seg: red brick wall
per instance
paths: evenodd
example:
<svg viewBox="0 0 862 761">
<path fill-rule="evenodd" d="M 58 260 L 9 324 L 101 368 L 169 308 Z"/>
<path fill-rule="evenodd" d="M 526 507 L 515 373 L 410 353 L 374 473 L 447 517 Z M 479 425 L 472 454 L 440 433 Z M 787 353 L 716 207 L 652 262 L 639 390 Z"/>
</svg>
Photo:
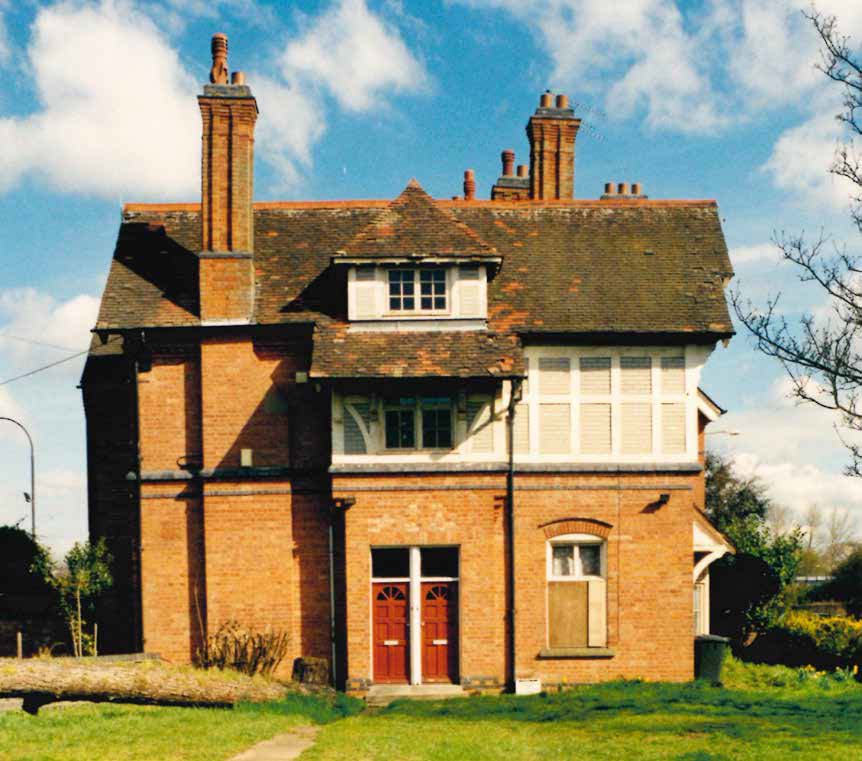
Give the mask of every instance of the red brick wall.
<svg viewBox="0 0 862 761">
<path fill-rule="evenodd" d="M 248 258 L 210 258 L 202 257 L 199 261 L 199 278 L 201 319 L 205 321 L 220 320 L 239 320 L 248 319 L 252 313 L 254 293 L 252 260 Z"/>
<path fill-rule="evenodd" d="M 581 120 L 572 119 L 544 118 L 533 116 L 528 123 L 527 134 L 531 149 L 530 162 L 531 196 L 534 200 L 570 199 L 574 197 L 574 171 L 575 141 Z"/>
<path fill-rule="evenodd" d="M 519 475 L 516 479 L 516 598 L 517 676 L 538 677 L 549 683 L 612 679 L 620 677 L 681 680 L 692 677 L 692 490 L 672 490 L 669 504 L 656 508 L 654 504 L 667 486 L 691 487 L 694 478 L 675 476 L 638 477 Z M 504 481 L 501 476 L 427 476 L 338 478 L 332 487 L 336 496 L 353 496 L 357 501 L 346 514 L 346 569 L 348 676 L 357 683 L 371 678 L 370 631 L 370 546 L 459 544 L 461 553 L 461 639 L 460 668 L 462 678 L 494 677 L 505 684 L 506 603 Z M 596 519 L 611 524 L 608 540 L 608 645 L 616 654 L 611 659 L 541 660 L 537 655 L 546 645 L 546 537 L 541 524 L 564 518 Z M 431 485 L 442 487 L 436 490 L 410 490 Z"/>
<path fill-rule="evenodd" d="M 241 448 L 253 449 L 253 463 L 255 467 L 286 466 L 290 464 L 290 451 L 288 403 L 289 386 L 296 366 L 304 363 L 289 354 L 255 346 L 247 337 L 206 339 L 201 346 L 203 436 L 204 463 L 206 467 L 239 467 Z"/>
</svg>

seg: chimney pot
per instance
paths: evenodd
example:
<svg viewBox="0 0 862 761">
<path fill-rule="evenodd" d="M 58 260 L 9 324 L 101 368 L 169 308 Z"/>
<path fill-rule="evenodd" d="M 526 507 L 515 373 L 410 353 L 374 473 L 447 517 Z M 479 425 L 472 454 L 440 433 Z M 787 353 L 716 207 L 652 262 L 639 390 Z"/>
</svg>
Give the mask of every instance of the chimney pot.
<svg viewBox="0 0 862 761">
<path fill-rule="evenodd" d="M 502 162 L 502 175 L 508 177 L 513 176 L 514 172 L 514 168 L 515 154 L 513 150 L 509 149 L 504 149 L 501 154 Z"/>
<path fill-rule="evenodd" d="M 245 85 L 245 77 L 244 72 L 240 71 L 236 71 L 231 74 L 231 84 L 236 85 Z"/>
<path fill-rule="evenodd" d="M 517 166 L 517 176 L 523 178 L 528 176 L 528 166 L 523 164 Z"/>
<path fill-rule="evenodd" d="M 217 33 L 212 36 L 211 44 L 212 64 L 210 75 L 210 82 L 214 84 L 228 84 L 228 79 L 227 57 L 228 55 L 228 39 L 226 35 L 222 33 Z"/>
<path fill-rule="evenodd" d="M 604 195 L 613 195 L 616 193 L 615 184 L 612 182 L 607 182 L 604 186 Z"/>
<path fill-rule="evenodd" d="M 638 196 L 642 195 L 642 184 L 639 182 L 632 184 L 632 195 Z"/>
<path fill-rule="evenodd" d="M 476 185 L 474 172 L 471 168 L 464 171 L 464 181 L 463 185 L 464 191 L 464 201 L 470 201 L 475 199 L 475 191 Z"/>
<path fill-rule="evenodd" d="M 539 104 L 541 108 L 551 108 L 552 104 L 553 94 L 549 91 L 545 91 L 540 97 L 540 102 Z"/>
<path fill-rule="evenodd" d="M 618 195 L 629 195 L 629 188 L 627 183 L 622 182 L 618 184 Z"/>
<path fill-rule="evenodd" d="M 568 108 L 568 98 L 564 93 L 556 95 L 555 105 L 557 109 L 564 109 Z"/>
</svg>

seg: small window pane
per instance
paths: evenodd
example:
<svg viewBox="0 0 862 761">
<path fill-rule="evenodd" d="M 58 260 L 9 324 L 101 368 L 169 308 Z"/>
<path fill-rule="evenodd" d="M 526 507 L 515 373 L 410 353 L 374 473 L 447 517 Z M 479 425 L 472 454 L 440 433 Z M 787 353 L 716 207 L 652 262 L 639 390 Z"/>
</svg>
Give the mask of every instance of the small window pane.
<svg viewBox="0 0 862 761">
<path fill-rule="evenodd" d="M 422 409 L 423 434 L 423 448 L 451 448 L 452 435 L 451 430 L 451 410 L 448 406 L 443 408 Z"/>
<path fill-rule="evenodd" d="M 390 549 L 372 549 L 372 576 L 378 578 L 405 578 L 410 576 L 409 565 L 409 550 L 406 548 L 394 548 Z"/>
<path fill-rule="evenodd" d="M 388 273 L 389 295 L 389 306 L 391 311 L 400 311 L 415 310 L 415 305 L 414 286 L 415 274 L 415 270 L 390 270 Z"/>
<path fill-rule="evenodd" d="M 554 545 L 552 548 L 552 574 L 555 576 L 574 576 L 574 545 Z"/>
<path fill-rule="evenodd" d="M 457 548 L 450 547 L 448 548 L 423 548 L 420 550 L 421 562 L 421 575 L 424 577 L 458 577 L 458 552 Z"/>
<path fill-rule="evenodd" d="M 580 545 L 579 550 L 581 565 L 581 572 L 583 576 L 601 576 L 600 545 Z"/>
<path fill-rule="evenodd" d="M 385 414 L 385 425 L 386 447 L 390 449 L 405 448 L 415 448 L 414 412 L 411 408 L 402 410 L 387 410 Z"/>
</svg>

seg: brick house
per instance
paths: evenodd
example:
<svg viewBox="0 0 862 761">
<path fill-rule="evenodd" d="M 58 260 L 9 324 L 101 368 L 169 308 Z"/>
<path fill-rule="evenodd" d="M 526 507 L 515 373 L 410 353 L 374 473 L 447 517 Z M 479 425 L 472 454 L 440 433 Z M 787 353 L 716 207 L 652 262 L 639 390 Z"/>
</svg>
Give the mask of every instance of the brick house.
<svg viewBox="0 0 862 761">
<path fill-rule="evenodd" d="M 723 290 L 732 273 L 715 201 L 647 199 L 639 186 L 607 185 L 600 199 L 574 199 L 574 154 L 579 122 L 564 96 L 545 93 L 527 125 L 531 165 L 515 169 L 512 151 L 503 151 L 503 171 L 488 200 L 476 200 L 473 172 L 466 172 L 463 197 L 435 201 L 413 180 L 394 201 L 253 202 L 253 138 L 258 105 L 239 72 L 228 82 L 222 36 L 214 37 L 214 73 L 199 99 L 203 126 L 201 202 L 126 205 L 82 383 L 87 422 L 90 534 L 107 537 L 116 559 L 117 583 L 102 613 L 100 630 L 113 650 L 142 649 L 179 662 L 192 659 L 203 635 L 229 620 L 289 631 L 293 656 L 330 658 L 338 684 L 359 692 L 374 684 L 448 682 L 487 689 L 629 677 L 685 681 L 693 675 L 693 633 L 708 630 L 708 565 L 732 548 L 704 517 L 703 435 L 722 410 L 697 387 L 700 373 L 716 343 L 733 335 Z"/>
</svg>

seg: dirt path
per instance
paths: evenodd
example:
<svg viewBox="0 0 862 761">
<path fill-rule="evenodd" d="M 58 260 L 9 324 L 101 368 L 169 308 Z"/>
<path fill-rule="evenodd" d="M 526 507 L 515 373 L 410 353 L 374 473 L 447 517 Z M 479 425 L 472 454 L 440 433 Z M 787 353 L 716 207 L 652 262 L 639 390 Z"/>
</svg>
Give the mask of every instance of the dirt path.
<svg viewBox="0 0 862 761">
<path fill-rule="evenodd" d="M 292 732 L 283 734 L 258 744 L 236 756 L 232 757 L 229 761 L 290 761 L 299 757 L 301 753 L 313 744 L 318 731 L 317 727 L 308 726 L 298 728 Z"/>
</svg>

